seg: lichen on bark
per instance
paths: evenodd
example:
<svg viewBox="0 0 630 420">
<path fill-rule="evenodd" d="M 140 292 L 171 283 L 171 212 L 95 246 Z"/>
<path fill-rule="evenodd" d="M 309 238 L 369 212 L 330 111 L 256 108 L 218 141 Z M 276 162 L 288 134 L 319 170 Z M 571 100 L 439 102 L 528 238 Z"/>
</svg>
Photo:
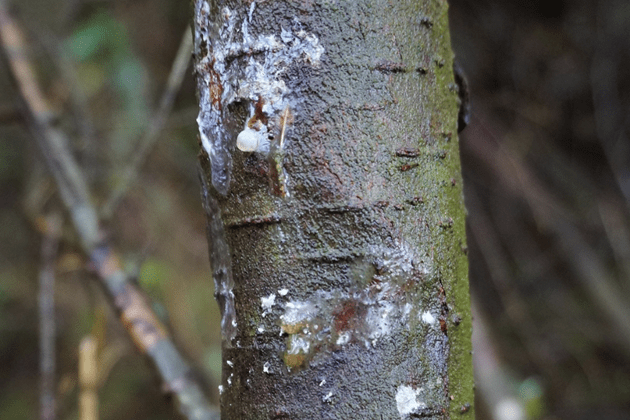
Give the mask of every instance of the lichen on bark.
<svg viewBox="0 0 630 420">
<path fill-rule="evenodd" d="M 457 106 L 444 1 L 335 0 L 252 2 L 195 0 L 196 66 L 200 102 L 200 136 L 206 149 L 201 158 L 213 272 L 227 282 L 216 285 L 223 303 L 224 325 L 224 362 L 221 403 L 225 419 L 307 418 L 449 418 L 460 414 L 460 407 L 472 403 L 472 379 L 462 191 L 456 130 Z M 235 148 L 239 131 L 263 129 L 270 148 L 248 153 Z M 227 164 L 213 160 L 214 148 L 220 146 Z"/>
</svg>

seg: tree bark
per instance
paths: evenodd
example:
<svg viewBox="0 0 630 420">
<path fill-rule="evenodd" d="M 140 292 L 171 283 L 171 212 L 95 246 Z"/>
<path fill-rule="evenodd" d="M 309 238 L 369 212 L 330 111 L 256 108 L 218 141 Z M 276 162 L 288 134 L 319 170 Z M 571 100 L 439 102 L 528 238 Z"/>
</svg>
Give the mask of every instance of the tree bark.
<svg viewBox="0 0 630 420">
<path fill-rule="evenodd" d="M 360 0 L 264 1 L 194 0 L 195 65 L 198 85 L 203 199 L 208 216 L 208 238 L 216 294 L 222 311 L 223 363 L 221 406 L 223 419 L 373 419 L 473 417 L 471 335 L 463 206 L 457 132 L 458 98 L 452 67 L 446 0 Z"/>
</svg>

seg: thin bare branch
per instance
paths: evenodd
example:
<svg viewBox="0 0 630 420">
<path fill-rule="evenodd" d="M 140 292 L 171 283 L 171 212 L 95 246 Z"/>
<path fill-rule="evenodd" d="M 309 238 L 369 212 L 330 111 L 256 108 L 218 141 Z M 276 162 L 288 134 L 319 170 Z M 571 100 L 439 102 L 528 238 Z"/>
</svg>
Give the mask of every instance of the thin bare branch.
<svg viewBox="0 0 630 420">
<path fill-rule="evenodd" d="M 41 253 L 42 265 L 39 275 L 39 319 L 40 329 L 39 333 L 40 347 L 40 420 L 54 420 L 56 416 L 55 383 L 56 356 L 55 351 L 55 341 L 56 331 L 54 305 L 55 264 L 61 228 L 61 217 L 59 213 L 54 213 L 42 220 L 42 227 L 43 233 Z"/>
<path fill-rule="evenodd" d="M 79 420 L 98 420 L 99 416 L 97 387 L 98 381 L 98 365 L 97 342 L 95 338 L 91 336 L 85 336 L 81 342 L 79 350 L 79 382 L 80 386 L 79 407 Z"/>
<path fill-rule="evenodd" d="M 96 213 L 90 203 L 88 190 L 84 177 L 69 150 L 64 133 L 52 125 L 52 113 L 38 85 L 33 68 L 26 55 L 25 41 L 21 30 L 7 12 L 4 0 L 0 4 L 0 35 L 4 51 L 7 57 L 12 74 L 28 110 L 27 116 L 45 160 L 56 181 L 63 201 L 70 212 L 76 228 L 79 232 L 83 245 L 89 252 L 98 241 L 98 228 Z"/>
<path fill-rule="evenodd" d="M 595 302 L 617 329 L 619 341 L 626 351 L 630 353 L 630 320 L 629 301 L 623 294 L 612 274 L 608 271 L 595 251 L 587 242 L 575 221 L 571 219 L 569 209 L 553 196 L 536 175 L 513 153 L 503 146 L 491 151 L 487 143 L 478 142 L 472 151 L 491 168 L 496 172 L 497 176 L 508 189 L 527 200 L 540 230 L 553 235 L 562 254 L 575 270 L 574 275 Z"/>
<path fill-rule="evenodd" d="M 115 210 L 120 201 L 136 178 L 139 170 L 151 150 L 155 144 L 166 122 L 167 118 L 171 111 L 176 96 L 180 88 L 190 62 L 192 53 L 192 36 L 188 27 L 182 37 L 176 57 L 173 63 L 169 77 L 157 111 L 145 131 L 138 143 L 138 147 L 133 155 L 133 159 L 122 172 L 122 176 L 120 180 L 109 198 L 103 207 L 102 214 L 105 218 L 110 218 Z"/>
<path fill-rule="evenodd" d="M 218 419 L 218 414 L 209 404 L 199 384 L 189 376 L 190 369 L 168 335 L 165 328 L 152 311 L 149 303 L 140 290 L 129 281 L 129 277 L 122 269 L 116 254 L 101 238 L 95 209 L 90 202 L 88 190 L 79 168 L 68 148 L 65 134 L 52 126 L 49 109 L 34 75 L 31 64 L 25 54 L 24 39 L 19 27 L 6 10 L 4 1 L 0 0 L 0 39 L 18 88 L 26 104 L 27 114 L 32 123 L 40 148 L 55 179 L 65 205 L 71 214 L 74 225 L 81 239 L 83 250 L 89 257 L 95 270 L 108 293 L 123 322 L 137 347 L 152 359 L 168 389 L 173 392 L 179 403 L 180 410 L 188 419 L 201 420 Z"/>
<path fill-rule="evenodd" d="M 524 403 L 519 398 L 514 389 L 514 382 L 509 373 L 508 369 L 499 357 L 495 342 L 489 330 L 489 326 L 478 307 L 477 300 L 472 298 L 474 320 L 473 341 L 474 350 L 473 359 L 475 370 L 475 379 L 478 395 L 485 403 L 487 407 L 493 407 L 493 418 L 500 420 L 507 419 L 525 419 L 525 410 Z"/>
<path fill-rule="evenodd" d="M 84 91 L 78 82 L 79 78 L 74 64 L 69 55 L 67 50 L 63 48 L 57 37 L 52 33 L 47 33 L 42 36 L 40 35 L 38 40 L 44 47 L 55 64 L 56 69 L 60 74 L 63 83 L 68 86 L 69 98 L 69 102 L 74 123 L 79 133 L 79 146 L 82 152 L 82 159 L 81 163 L 83 167 L 91 167 L 96 160 L 96 154 L 97 136 L 95 127 L 91 116 L 89 112 L 88 100 Z M 89 176 L 88 182 L 92 182 L 94 175 L 88 172 L 85 175 Z"/>
</svg>

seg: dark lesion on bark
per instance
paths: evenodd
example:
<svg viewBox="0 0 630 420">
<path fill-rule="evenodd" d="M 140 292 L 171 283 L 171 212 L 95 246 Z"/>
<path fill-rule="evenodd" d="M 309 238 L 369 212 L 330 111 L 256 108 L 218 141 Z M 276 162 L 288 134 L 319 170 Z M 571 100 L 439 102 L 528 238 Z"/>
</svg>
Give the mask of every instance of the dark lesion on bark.
<svg viewBox="0 0 630 420">
<path fill-rule="evenodd" d="M 458 133 L 462 132 L 470 122 L 471 112 L 470 95 L 468 83 L 467 79 L 463 70 L 456 58 L 453 63 L 453 70 L 455 79 L 458 89 L 459 110 L 458 115 Z"/>
<path fill-rule="evenodd" d="M 385 73 L 403 73 L 409 71 L 407 67 L 404 63 L 400 62 L 395 62 L 387 60 L 383 60 L 376 63 L 375 70 Z"/>
<path fill-rule="evenodd" d="M 414 158 L 420 156 L 420 150 L 416 148 L 404 147 L 403 148 L 397 149 L 396 152 L 396 156 L 401 157 L 405 157 Z"/>
<path fill-rule="evenodd" d="M 403 172 L 409 171 L 410 170 L 419 166 L 419 164 L 417 163 L 414 163 L 410 164 L 405 164 L 400 167 L 400 171 Z"/>
</svg>

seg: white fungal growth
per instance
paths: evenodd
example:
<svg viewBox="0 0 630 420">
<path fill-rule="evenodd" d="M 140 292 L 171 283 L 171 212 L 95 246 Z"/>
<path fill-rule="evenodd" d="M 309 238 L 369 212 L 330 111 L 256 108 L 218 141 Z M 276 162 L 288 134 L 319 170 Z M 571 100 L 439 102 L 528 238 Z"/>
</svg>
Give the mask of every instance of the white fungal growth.
<svg viewBox="0 0 630 420">
<path fill-rule="evenodd" d="M 261 306 L 263 310 L 262 316 L 264 317 L 269 313 L 271 312 L 273 305 L 274 307 L 276 295 L 272 293 L 267 297 L 261 297 Z"/>
<path fill-rule="evenodd" d="M 329 393 L 322 397 L 322 401 L 328 403 L 332 403 L 332 399 L 333 393 L 331 390 Z"/>
<path fill-rule="evenodd" d="M 250 6 L 250 8 L 248 14 L 248 18 L 249 22 L 251 22 L 252 16 L 257 2 L 253 1 Z"/>
<path fill-rule="evenodd" d="M 314 318 L 318 312 L 316 307 L 310 302 L 295 301 L 293 302 L 287 302 L 286 307 L 285 313 L 281 317 L 282 322 L 285 324 L 297 324 L 304 321 L 308 321 Z"/>
<path fill-rule="evenodd" d="M 263 366 L 263 373 L 270 374 L 272 373 L 270 367 L 271 366 L 269 362 L 265 362 Z"/>
<path fill-rule="evenodd" d="M 369 246 L 362 260 L 371 266 L 369 271 L 362 268 L 361 273 L 368 272 L 370 282 L 366 282 L 364 286 L 349 290 L 338 290 L 334 291 L 316 290 L 300 299 L 281 298 L 278 312 L 283 311 L 280 316 L 280 335 L 286 337 L 285 355 L 303 354 L 307 363 L 322 348 L 353 345 L 362 345 L 368 348 L 375 347 L 393 335 L 406 330 L 421 331 L 426 328 L 426 324 L 437 325 L 437 311 L 431 306 L 424 307 L 425 300 L 416 301 L 417 294 L 424 292 L 429 285 L 424 280 L 430 277 L 432 270 L 431 263 L 423 260 L 419 251 L 400 241 L 393 246 Z M 446 351 L 446 338 L 440 334 L 434 345 L 429 346 L 437 353 Z M 431 400 L 431 395 L 427 394 L 418 399 L 417 405 L 406 404 L 419 407 Z M 399 400 L 410 393 L 409 389 L 402 388 Z M 278 289 L 276 294 L 283 297 L 288 290 Z M 291 292 L 300 296 L 299 291 Z M 434 388 L 422 384 L 428 389 Z M 441 356 L 435 355 L 436 361 Z"/>
<path fill-rule="evenodd" d="M 343 333 L 339 335 L 339 336 L 337 339 L 336 344 L 342 346 L 346 344 L 350 341 L 351 336 L 350 332 L 347 332 L 347 331 Z"/>
<path fill-rule="evenodd" d="M 421 317 L 422 321 L 428 324 L 433 324 L 436 322 L 436 318 L 428 311 L 425 311 L 422 315 Z"/>
<path fill-rule="evenodd" d="M 289 290 L 285 288 L 278 290 L 278 294 L 281 296 L 286 296 L 288 294 Z"/>
<path fill-rule="evenodd" d="M 404 418 L 415 411 L 419 409 L 426 408 L 426 403 L 418 401 L 418 397 L 423 388 L 417 390 L 410 386 L 402 385 L 398 387 L 396 395 L 396 402 L 398 411 L 402 418 Z"/>
<path fill-rule="evenodd" d="M 374 340 L 390 334 L 393 329 L 393 327 L 401 318 L 400 314 L 396 305 L 386 300 L 382 299 L 374 304 L 370 305 L 366 317 L 366 321 L 370 328 L 368 336 L 369 339 Z"/>
<path fill-rule="evenodd" d="M 403 315 L 405 318 L 406 319 L 409 315 L 410 314 L 412 309 L 413 309 L 413 305 L 409 304 L 411 303 L 406 303 L 403 309 Z"/>
<path fill-rule="evenodd" d="M 301 353 L 304 354 L 308 354 L 310 347 L 310 342 L 308 339 L 297 334 L 292 334 L 288 340 L 287 349 L 287 354 L 297 354 Z"/>
</svg>

